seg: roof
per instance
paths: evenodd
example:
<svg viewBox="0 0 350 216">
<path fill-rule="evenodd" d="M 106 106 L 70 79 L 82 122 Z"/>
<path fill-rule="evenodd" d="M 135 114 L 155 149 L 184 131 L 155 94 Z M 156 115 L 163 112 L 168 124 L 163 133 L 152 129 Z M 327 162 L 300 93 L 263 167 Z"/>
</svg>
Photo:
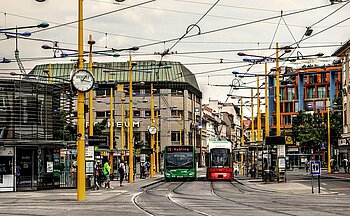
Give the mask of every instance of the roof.
<svg viewBox="0 0 350 216">
<path fill-rule="evenodd" d="M 333 56 L 337 56 L 339 57 L 343 55 L 346 51 L 350 49 L 350 39 L 346 42 L 331 55 Z"/>
<path fill-rule="evenodd" d="M 197 91 L 195 93 L 202 95 L 196 79 L 193 73 L 187 68 L 179 62 L 164 61 L 160 62 L 158 61 L 151 60 L 147 61 L 132 61 L 137 64 L 133 68 L 133 73 L 132 82 L 140 82 L 175 83 L 187 83 Z M 129 83 L 129 75 L 130 61 L 125 62 L 98 62 L 96 67 L 94 67 L 92 71 L 94 75 L 96 83 L 106 83 L 110 82 L 117 83 Z M 52 76 L 53 78 L 57 77 L 69 80 L 71 72 L 76 70 L 76 63 L 58 63 L 56 64 L 51 64 Z M 44 64 L 40 65 L 36 65 L 28 75 L 41 76 L 48 76 L 43 70 L 49 68 L 49 64 Z M 83 68 L 88 70 L 88 63 L 85 63 Z"/>
</svg>

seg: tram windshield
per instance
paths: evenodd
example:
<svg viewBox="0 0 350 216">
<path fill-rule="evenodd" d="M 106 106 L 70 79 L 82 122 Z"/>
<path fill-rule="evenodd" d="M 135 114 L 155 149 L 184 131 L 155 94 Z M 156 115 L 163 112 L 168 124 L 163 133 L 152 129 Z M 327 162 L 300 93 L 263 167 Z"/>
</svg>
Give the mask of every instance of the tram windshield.
<svg viewBox="0 0 350 216">
<path fill-rule="evenodd" d="M 230 167 L 230 150 L 228 149 L 215 149 L 215 148 L 210 150 L 211 156 L 211 167 Z"/>
<path fill-rule="evenodd" d="M 176 152 L 174 153 L 167 153 L 166 158 L 166 167 L 169 168 L 193 168 L 193 160 L 194 160 L 192 152 Z"/>
</svg>

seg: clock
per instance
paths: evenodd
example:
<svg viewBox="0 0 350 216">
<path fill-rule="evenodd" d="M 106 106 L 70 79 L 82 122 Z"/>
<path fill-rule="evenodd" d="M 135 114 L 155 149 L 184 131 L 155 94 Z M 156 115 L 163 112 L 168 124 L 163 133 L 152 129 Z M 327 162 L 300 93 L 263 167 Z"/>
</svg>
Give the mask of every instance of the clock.
<svg viewBox="0 0 350 216">
<path fill-rule="evenodd" d="M 148 128 L 148 132 L 153 135 L 157 132 L 157 128 L 155 126 L 151 126 Z"/>
<path fill-rule="evenodd" d="M 94 78 L 91 72 L 90 72 L 86 70 L 78 70 L 72 74 L 71 81 L 72 85 L 79 91 L 84 92 L 90 91 L 92 88 L 94 84 Z"/>
</svg>

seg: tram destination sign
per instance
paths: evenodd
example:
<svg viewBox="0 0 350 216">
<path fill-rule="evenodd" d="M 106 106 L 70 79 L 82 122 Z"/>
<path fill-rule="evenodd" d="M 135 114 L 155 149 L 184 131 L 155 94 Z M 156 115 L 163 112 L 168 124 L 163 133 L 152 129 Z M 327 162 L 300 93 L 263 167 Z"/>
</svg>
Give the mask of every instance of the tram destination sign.
<svg viewBox="0 0 350 216">
<path fill-rule="evenodd" d="M 185 146 L 177 147 L 173 146 L 170 146 L 166 147 L 166 152 L 169 152 L 167 153 L 172 152 L 191 152 L 193 151 L 192 146 Z"/>
</svg>

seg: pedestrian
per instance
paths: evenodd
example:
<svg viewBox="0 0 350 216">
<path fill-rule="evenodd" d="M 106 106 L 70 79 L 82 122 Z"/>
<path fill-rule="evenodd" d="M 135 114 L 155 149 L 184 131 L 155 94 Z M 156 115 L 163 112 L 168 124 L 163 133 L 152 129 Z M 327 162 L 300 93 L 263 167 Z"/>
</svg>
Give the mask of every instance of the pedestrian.
<svg viewBox="0 0 350 216">
<path fill-rule="evenodd" d="M 144 163 L 145 162 L 141 162 L 140 169 L 140 177 L 141 179 L 145 178 L 145 168 L 146 170 Z"/>
<path fill-rule="evenodd" d="M 101 179 L 100 172 L 100 161 L 97 161 L 96 165 L 95 166 L 95 170 L 94 175 L 95 173 L 94 180 L 94 188 L 95 190 L 99 190 L 100 186 L 100 177 Z"/>
<path fill-rule="evenodd" d="M 120 179 L 119 177 L 120 182 L 120 186 L 123 186 L 123 182 L 125 173 L 125 165 L 123 161 L 121 161 L 119 165 L 118 171 L 119 173 Z"/>
<path fill-rule="evenodd" d="M 105 188 L 108 189 L 112 189 L 114 188 L 110 186 L 110 176 L 111 168 L 109 164 L 109 160 L 107 159 L 105 163 L 104 162 L 103 173 L 105 177 Z"/>
</svg>

